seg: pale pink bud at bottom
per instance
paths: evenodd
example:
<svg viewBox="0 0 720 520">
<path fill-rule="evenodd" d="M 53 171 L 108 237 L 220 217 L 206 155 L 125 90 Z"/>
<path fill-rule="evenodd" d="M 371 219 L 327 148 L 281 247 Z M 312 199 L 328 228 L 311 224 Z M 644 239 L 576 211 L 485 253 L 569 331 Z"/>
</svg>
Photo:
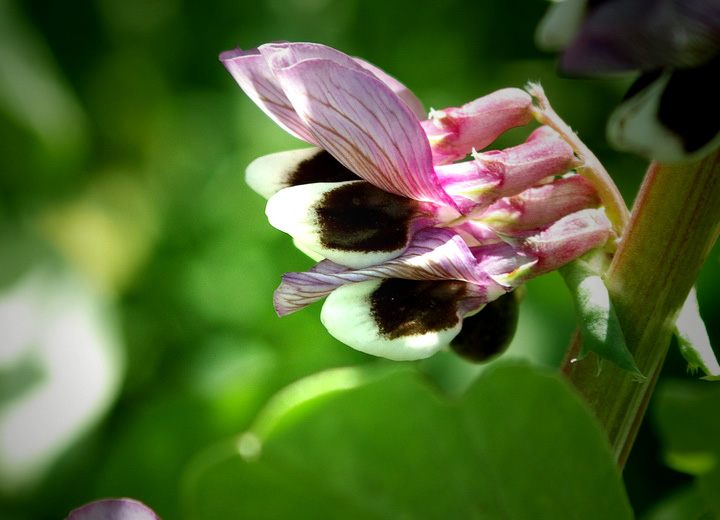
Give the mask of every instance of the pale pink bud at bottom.
<svg viewBox="0 0 720 520">
<path fill-rule="evenodd" d="M 505 242 L 516 252 L 516 261 L 512 264 L 512 270 L 505 269 L 503 273 L 497 269 L 489 273 L 495 281 L 507 287 L 516 287 L 535 277 L 555 270 L 592 249 L 603 246 L 611 236 L 611 224 L 602 209 L 586 209 L 569 215 L 544 228 L 519 234 L 504 237 Z M 474 248 L 473 253 L 481 258 L 485 251 L 491 251 L 492 246 Z"/>
</svg>

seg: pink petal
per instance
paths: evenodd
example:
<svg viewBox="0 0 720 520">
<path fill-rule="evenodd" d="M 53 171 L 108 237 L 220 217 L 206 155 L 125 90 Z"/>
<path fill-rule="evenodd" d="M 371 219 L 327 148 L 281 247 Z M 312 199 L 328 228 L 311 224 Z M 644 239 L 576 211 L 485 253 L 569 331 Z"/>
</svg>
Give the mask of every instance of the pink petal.
<svg viewBox="0 0 720 520">
<path fill-rule="evenodd" d="M 421 126 L 412 111 L 387 85 L 352 60 L 352 67 L 337 62 L 341 60 L 323 58 L 313 59 L 305 58 L 304 49 L 294 54 L 286 47 L 271 55 L 272 49 L 263 47 L 268 63 L 300 117 L 304 120 L 319 144 L 355 173 L 383 190 L 416 199 L 436 202 L 454 207 L 454 202 L 441 187 L 434 173 L 429 145 Z M 295 54 L 303 56 L 303 60 L 292 62 Z"/>
<path fill-rule="evenodd" d="M 571 175 L 546 184 L 528 189 L 517 195 L 501 199 L 487 208 L 477 219 L 487 224 L 492 229 L 507 233 L 528 230 L 547 225 L 571 213 L 587 208 L 598 206 L 600 202 L 597 192 L 589 181 L 580 175 Z"/>
<path fill-rule="evenodd" d="M 360 58 L 351 57 L 333 48 L 314 43 L 297 43 L 280 42 L 263 45 L 258 50 L 267 58 L 271 68 L 283 68 L 306 59 L 326 59 L 343 66 L 360 71 L 366 71 L 383 82 L 408 105 L 416 116 L 420 119 L 426 118 L 426 112 L 421 102 L 405 85 L 376 66 Z"/>
<path fill-rule="evenodd" d="M 281 316 L 287 315 L 323 298 L 338 287 L 351 283 L 384 278 L 399 278 L 417 280 L 457 280 L 476 284 L 490 302 L 505 290 L 490 279 L 484 271 L 478 268 L 476 260 L 463 240 L 458 235 L 447 229 L 430 228 L 418 232 L 406 252 L 399 257 L 381 264 L 361 269 L 353 270 L 326 260 L 321 262 L 307 272 L 286 273 L 283 277 L 283 281 L 275 293 L 274 300 L 277 313 Z"/>
<path fill-rule="evenodd" d="M 535 230 L 504 236 L 508 246 L 516 250 L 517 258 L 524 257 L 533 262 L 491 262 L 488 258 L 489 254 L 497 254 L 499 246 L 488 246 L 472 249 L 482 266 L 497 282 L 509 287 L 516 287 L 532 278 L 555 270 L 592 249 L 603 246 L 612 235 L 610 223 L 602 209 L 586 209 L 568 215 L 548 226 Z"/>
<path fill-rule="evenodd" d="M 499 280 L 502 284 L 510 289 L 518 286 L 533 277 L 529 276 L 522 279 L 522 283 L 510 283 L 507 279 L 520 272 L 524 274 L 532 271 L 533 267 L 538 263 L 538 259 L 534 255 L 518 252 L 512 245 L 503 242 L 493 244 L 480 246 L 470 248 L 477 260 L 479 268 L 485 272 L 495 280 Z"/>
<path fill-rule="evenodd" d="M 450 229 L 457 233 L 461 236 L 468 246 L 472 247 L 497 243 L 502 241 L 499 235 L 482 222 L 474 220 L 466 220 L 448 227 Z"/>
<path fill-rule="evenodd" d="M 398 80 L 374 65 L 359 58 L 353 58 L 357 63 L 374 74 L 377 78 L 384 82 L 387 86 L 405 102 L 419 120 L 426 119 L 427 113 L 421 101 L 416 97 L 414 93 Z"/>
<path fill-rule="evenodd" d="M 316 144 L 315 138 L 298 116 L 274 76 L 257 49 L 244 50 L 237 48 L 220 54 L 220 60 L 242 89 L 265 113 L 290 134 L 311 144 Z"/>
<path fill-rule="evenodd" d="M 522 243 L 518 246 L 522 250 L 530 252 L 539 258 L 538 275 L 552 271 L 592 249 L 604 245 L 611 236 L 611 226 L 603 209 L 586 209 L 574 213 L 560 219 L 539 232 L 529 233 L 522 237 Z"/>
</svg>

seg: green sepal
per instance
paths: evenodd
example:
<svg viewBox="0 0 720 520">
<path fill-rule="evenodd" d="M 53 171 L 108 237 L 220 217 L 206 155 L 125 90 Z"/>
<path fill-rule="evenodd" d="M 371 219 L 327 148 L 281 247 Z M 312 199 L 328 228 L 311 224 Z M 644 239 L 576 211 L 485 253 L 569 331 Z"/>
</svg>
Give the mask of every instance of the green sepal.
<svg viewBox="0 0 720 520">
<path fill-rule="evenodd" d="M 677 338 L 680 351 L 682 355 L 688 363 L 688 371 L 694 373 L 700 368 L 706 375 L 701 379 L 710 380 L 720 380 L 720 367 L 713 351 L 705 325 L 700 315 L 695 288 L 693 288 L 681 310 L 675 325 L 675 334 Z"/>
<path fill-rule="evenodd" d="M 612 305 L 608 291 L 600 275 L 591 268 L 589 264 L 582 260 L 577 259 L 559 269 L 572 296 L 581 336 L 581 350 L 577 360 L 581 359 L 590 351 L 594 352 L 601 357 L 609 360 L 643 380 L 645 376 L 640 372 L 626 344 L 622 330 L 616 314 Z"/>
</svg>

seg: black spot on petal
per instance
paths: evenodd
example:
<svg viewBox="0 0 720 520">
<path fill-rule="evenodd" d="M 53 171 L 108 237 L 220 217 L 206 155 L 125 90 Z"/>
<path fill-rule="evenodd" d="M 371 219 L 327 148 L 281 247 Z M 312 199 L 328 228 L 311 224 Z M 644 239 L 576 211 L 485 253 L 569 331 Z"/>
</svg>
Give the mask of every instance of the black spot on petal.
<svg viewBox="0 0 720 520">
<path fill-rule="evenodd" d="M 678 70 L 674 71 L 661 97 L 658 116 L 662 124 L 680 136 L 684 143 L 685 150 L 690 153 L 700 149 L 717 135 L 720 130 L 720 105 L 717 101 L 717 78 L 720 73 L 720 55 L 713 60 L 701 67 L 685 70 Z"/>
<path fill-rule="evenodd" d="M 463 358 L 473 362 L 483 362 L 504 352 L 511 342 L 516 330 L 519 313 L 519 302 L 515 293 L 509 293 L 489 303 L 478 313 L 464 319 L 461 331 L 450 343 L 452 350 Z"/>
<path fill-rule="evenodd" d="M 341 186 L 328 192 L 314 208 L 318 219 L 321 232 L 321 242 L 326 247 L 339 250 L 365 252 L 395 251 L 404 247 L 408 241 L 410 221 L 418 214 L 418 203 L 414 200 L 386 192 L 366 182 L 358 182 Z"/>
<path fill-rule="evenodd" d="M 328 152 L 324 150 L 319 150 L 316 154 L 309 158 L 300 162 L 292 173 L 287 181 L 287 186 L 292 186 L 308 184 L 319 182 L 338 182 L 356 180 L 361 180 L 358 176 L 344 166 L 338 161 Z"/>
<path fill-rule="evenodd" d="M 464 282 L 451 280 L 427 281 L 396 279 L 385 279 L 371 296 L 371 311 L 381 334 L 389 339 L 395 339 L 402 336 L 421 335 L 431 332 L 445 330 L 456 326 L 460 319 L 457 314 L 460 301 L 466 297 L 468 284 Z"/>
</svg>

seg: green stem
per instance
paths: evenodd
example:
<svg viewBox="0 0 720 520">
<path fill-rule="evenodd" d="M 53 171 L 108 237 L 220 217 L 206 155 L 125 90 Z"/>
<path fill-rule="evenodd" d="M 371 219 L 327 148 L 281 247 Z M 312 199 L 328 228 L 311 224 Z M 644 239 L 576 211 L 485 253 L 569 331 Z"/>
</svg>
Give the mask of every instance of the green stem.
<svg viewBox="0 0 720 520">
<path fill-rule="evenodd" d="M 633 209 L 632 216 L 607 274 L 607 285 L 628 345 L 640 370 L 648 379 L 640 383 L 629 373 L 608 362 L 600 362 L 592 353 L 578 363 L 571 362 L 580 343 L 575 339 L 561 370 L 588 401 L 607 432 L 619 466 L 623 467 L 648 404 L 669 346 L 675 320 L 707 257 L 720 232 L 720 150 L 700 161 L 677 164 L 651 164 Z"/>
</svg>

